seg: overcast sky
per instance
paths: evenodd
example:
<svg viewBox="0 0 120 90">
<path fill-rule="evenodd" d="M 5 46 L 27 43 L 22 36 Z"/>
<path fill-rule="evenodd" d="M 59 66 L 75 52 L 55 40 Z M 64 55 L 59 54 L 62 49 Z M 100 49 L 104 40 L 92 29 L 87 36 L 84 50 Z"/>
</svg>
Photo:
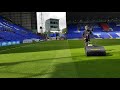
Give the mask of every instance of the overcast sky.
<svg viewBox="0 0 120 90">
<path fill-rule="evenodd" d="M 44 29 L 43 30 L 45 31 L 45 21 L 50 18 L 53 18 L 61 20 L 59 21 L 60 23 L 59 27 L 60 25 L 60 29 L 66 28 L 66 12 L 42 12 L 43 20 L 42 19 L 43 23 L 43 27 Z M 37 26 L 38 32 L 40 32 L 41 20 L 41 12 L 37 12 Z"/>
</svg>

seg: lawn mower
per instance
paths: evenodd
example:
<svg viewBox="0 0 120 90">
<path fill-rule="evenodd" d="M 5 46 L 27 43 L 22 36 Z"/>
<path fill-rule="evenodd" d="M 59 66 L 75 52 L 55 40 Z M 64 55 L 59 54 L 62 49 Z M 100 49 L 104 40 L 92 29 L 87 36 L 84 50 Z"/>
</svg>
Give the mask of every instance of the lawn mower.
<svg viewBox="0 0 120 90">
<path fill-rule="evenodd" d="M 86 56 L 106 56 L 106 52 L 104 47 L 102 46 L 95 45 L 91 43 L 90 42 L 91 36 L 94 37 L 94 36 L 91 32 L 91 31 L 86 29 L 83 33 L 83 35 L 85 38 L 84 37 L 85 45 L 85 52 Z"/>
</svg>

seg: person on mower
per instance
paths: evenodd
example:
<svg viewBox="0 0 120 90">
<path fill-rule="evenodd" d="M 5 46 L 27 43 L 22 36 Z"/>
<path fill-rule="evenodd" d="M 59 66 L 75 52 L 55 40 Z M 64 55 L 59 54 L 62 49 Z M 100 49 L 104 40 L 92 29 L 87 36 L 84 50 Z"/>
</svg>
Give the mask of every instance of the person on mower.
<svg viewBox="0 0 120 90">
<path fill-rule="evenodd" d="M 92 35 L 92 31 L 93 31 L 91 27 L 88 25 L 87 26 L 86 24 L 85 29 L 83 33 L 83 37 L 85 41 L 85 45 L 88 46 L 90 42 L 90 38 L 92 38 L 90 36 Z"/>
</svg>

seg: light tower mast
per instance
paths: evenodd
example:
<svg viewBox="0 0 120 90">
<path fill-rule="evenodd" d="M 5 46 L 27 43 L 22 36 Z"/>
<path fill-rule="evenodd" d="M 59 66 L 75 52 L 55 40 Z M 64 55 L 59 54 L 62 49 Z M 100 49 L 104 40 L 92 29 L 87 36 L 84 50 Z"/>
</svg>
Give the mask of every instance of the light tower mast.
<svg viewBox="0 0 120 90">
<path fill-rule="evenodd" d="M 42 34 L 43 32 L 43 13 L 41 11 L 41 25 L 40 28 Z"/>
</svg>

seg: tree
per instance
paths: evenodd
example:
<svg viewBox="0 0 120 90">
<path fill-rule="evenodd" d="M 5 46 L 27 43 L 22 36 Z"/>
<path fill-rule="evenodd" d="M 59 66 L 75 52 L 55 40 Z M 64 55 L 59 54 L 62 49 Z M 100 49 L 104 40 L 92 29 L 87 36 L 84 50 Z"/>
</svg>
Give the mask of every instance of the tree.
<svg viewBox="0 0 120 90">
<path fill-rule="evenodd" d="M 62 33 L 66 33 L 67 32 L 67 28 L 63 28 L 65 29 L 62 29 Z"/>
</svg>

